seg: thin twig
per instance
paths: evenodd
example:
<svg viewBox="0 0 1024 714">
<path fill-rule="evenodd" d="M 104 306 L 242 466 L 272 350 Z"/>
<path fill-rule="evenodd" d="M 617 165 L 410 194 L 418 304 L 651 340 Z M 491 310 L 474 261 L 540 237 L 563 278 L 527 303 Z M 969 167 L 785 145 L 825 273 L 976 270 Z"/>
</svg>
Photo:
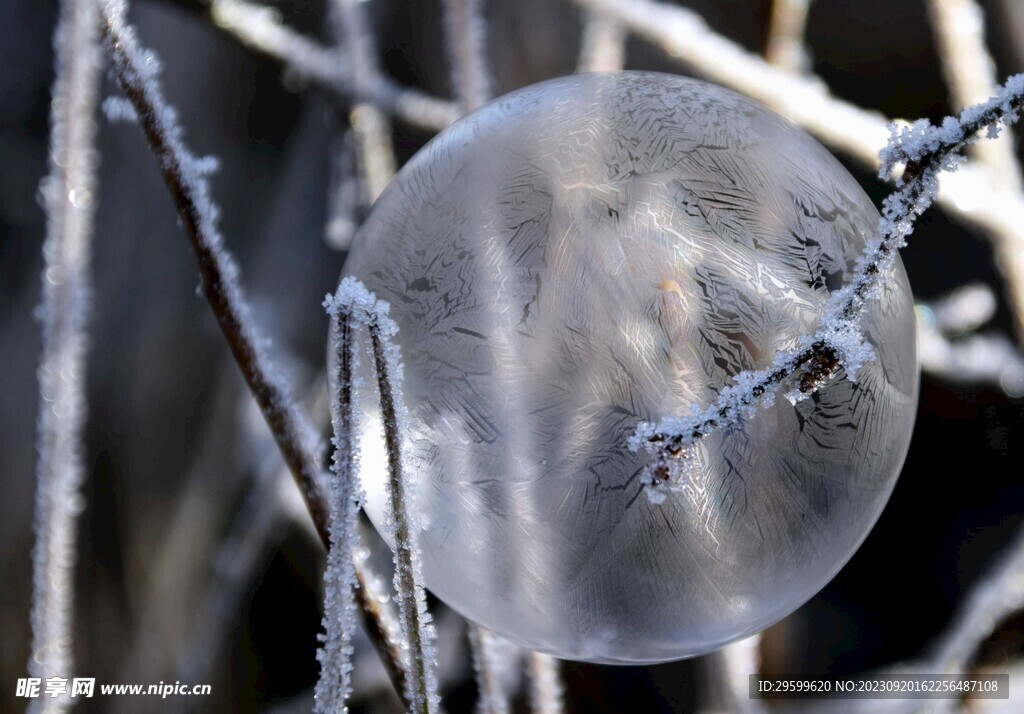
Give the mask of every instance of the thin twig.
<svg viewBox="0 0 1024 714">
<path fill-rule="evenodd" d="M 332 339 L 336 371 L 331 383 L 334 447 L 331 510 L 331 540 L 324 577 L 325 594 L 322 645 L 317 657 L 322 669 L 315 691 L 315 711 L 321 714 L 347 711 L 347 699 L 351 692 L 352 644 L 355 624 L 354 611 L 355 572 L 352 557 L 361 491 L 355 468 L 358 457 L 353 414 L 354 374 L 358 357 L 351 315 L 335 312 L 332 317 Z"/>
<path fill-rule="evenodd" d="M 577 72 L 609 72 L 622 70 L 625 64 L 626 41 L 628 36 L 621 23 L 605 14 L 597 11 L 590 11 L 585 14 L 579 57 L 577 64 Z"/>
<path fill-rule="evenodd" d="M 436 711 L 438 706 L 436 682 L 434 676 L 433 632 L 426 609 L 425 595 L 419 573 L 417 545 L 418 539 L 417 526 L 413 521 L 411 500 L 401 455 L 401 434 L 396 403 L 397 395 L 392 383 L 396 381 L 395 364 L 385 353 L 384 337 L 379 324 L 375 322 L 368 325 L 380 397 L 381 418 L 384 424 L 385 438 L 388 456 L 390 510 L 395 529 L 395 587 L 400 600 L 400 616 L 409 646 L 407 696 L 413 711 L 423 714 Z"/>
<path fill-rule="evenodd" d="M 530 657 L 531 707 L 534 714 L 561 714 L 564 710 L 564 690 L 559 671 L 560 667 L 559 660 L 549 655 L 538 652 L 531 652 Z"/>
<path fill-rule="evenodd" d="M 99 15 L 94 2 L 63 1 L 54 41 L 56 72 L 51 111 L 50 167 L 43 191 L 47 219 L 42 286 L 43 348 L 39 370 L 38 461 L 35 512 L 34 580 L 31 619 L 33 639 L 29 671 L 35 678 L 70 677 L 73 672 L 73 616 L 77 518 L 83 506 L 81 488 L 84 473 L 81 441 L 86 410 L 84 385 L 88 344 L 87 319 L 90 296 L 89 267 L 96 189 L 96 114 L 102 54 L 99 45 Z M 32 700 L 30 710 L 62 711 L 70 705 L 66 696 Z"/>
<path fill-rule="evenodd" d="M 656 456 L 645 471 L 645 487 L 652 502 L 661 502 L 666 498 L 665 490 L 674 488 L 684 481 L 693 444 L 723 425 L 753 414 L 758 406 L 773 403 L 777 386 L 794 375 L 800 376 L 792 398 L 807 397 L 826 383 L 842 367 L 852 381 L 862 363 L 872 358 L 872 350 L 866 343 L 860 327 L 865 304 L 877 296 L 877 287 L 913 228 L 915 218 L 931 205 L 937 191 L 939 172 L 956 169 L 961 158 L 958 153 L 977 138 L 979 130 L 989 127 L 989 137 L 998 134 L 999 124 L 1016 122 L 1024 99 L 1024 74 L 1010 78 L 997 95 L 984 104 L 966 109 L 957 118 L 949 117 L 938 127 L 932 127 L 925 119 L 899 131 L 894 124 L 888 147 L 882 151 L 882 175 L 888 175 L 899 162 L 907 165 L 896 190 L 885 199 L 876 237 L 867 244 L 848 283 L 830 296 L 817 331 L 794 350 L 776 354 L 769 368 L 736 374 L 733 384 L 721 390 L 716 400 L 706 408 L 695 407 L 689 416 L 664 418 L 658 424 L 640 423 L 628 444 L 635 451 L 642 448 Z"/>
<path fill-rule="evenodd" d="M 364 83 L 357 80 L 350 64 L 341 60 L 335 51 L 325 48 L 282 24 L 275 9 L 257 6 L 242 0 L 211 0 L 211 15 L 216 25 L 245 44 L 284 63 L 291 69 L 345 99 L 370 103 L 414 126 L 432 130 L 440 130 L 457 119 L 460 114 L 453 104 L 399 85 L 382 75 L 376 81 Z"/>
<path fill-rule="evenodd" d="M 768 62 L 790 72 L 802 72 L 807 70 L 810 63 L 804 39 L 810 0 L 773 0 L 769 20 L 765 56 Z"/>
<path fill-rule="evenodd" d="M 444 0 L 446 36 L 453 85 L 461 110 L 467 113 L 486 103 L 491 98 L 493 83 L 486 51 L 487 47 L 486 35 L 487 27 L 482 12 L 483 0 Z"/>
<path fill-rule="evenodd" d="M 200 162 L 185 148 L 173 111 L 165 104 L 159 84 L 144 70 L 133 28 L 124 24 L 125 4 L 123 0 L 108 0 L 103 5 L 106 44 L 120 85 L 133 106 L 159 165 L 199 263 L 202 289 L 300 491 L 322 542 L 329 544 L 329 509 L 322 482 L 323 476 L 317 463 L 314 432 L 303 414 L 297 409 L 267 355 L 256 346 L 264 343 L 253 322 L 237 279 L 237 267 L 223 245 L 223 240 L 216 227 L 216 212 Z M 361 585 L 357 592 L 367 634 L 373 639 L 399 694 L 405 692 L 403 669 L 393 634 L 380 616 L 380 602 L 372 596 L 373 575 L 358 568 L 356 573 Z"/>
</svg>

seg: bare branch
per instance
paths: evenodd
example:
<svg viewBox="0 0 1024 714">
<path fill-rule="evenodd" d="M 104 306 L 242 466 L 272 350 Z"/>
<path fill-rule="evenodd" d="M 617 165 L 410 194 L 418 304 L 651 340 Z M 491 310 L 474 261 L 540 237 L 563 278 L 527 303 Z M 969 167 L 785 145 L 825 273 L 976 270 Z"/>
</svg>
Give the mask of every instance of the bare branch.
<svg viewBox="0 0 1024 714">
<path fill-rule="evenodd" d="M 370 103 L 414 126 L 435 130 L 440 130 L 457 119 L 459 114 L 456 108 L 450 103 L 398 85 L 381 75 L 376 81 L 363 83 L 358 81 L 350 64 L 342 61 L 336 52 L 326 48 L 283 25 L 274 9 L 253 5 L 243 0 L 212 0 L 210 13 L 217 25 L 247 45 L 281 61 L 297 73 L 317 83 L 343 98 Z"/>
<path fill-rule="evenodd" d="M 729 644 L 708 656 L 710 675 L 715 688 L 714 695 L 721 711 L 733 712 L 737 714 L 760 714 L 766 710 L 762 701 L 749 698 L 749 676 L 760 672 L 760 657 L 759 653 L 761 634 L 756 634 L 742 640 Z"/>
<path fill-rule="evenodd" d="M 601 12 L 589 11 L 585 16 L 579 57 L 577 65 L 577 72 L 603 72 L 618 71 L 624 69 L 627 34 L 621 23 Z"/>
<path fill-rule="evenodd" d="M 790 72 L 803 72 L 809 68 L 810 62 L 804 40 L 808 11 L 811 0 L 772 0 L 765 55 L 768 62 Z"/>
<path fill-rule="evenodd" d="M 447 46 L 452 70 L 452 81 L 462 112 L 467 113 L 481 106 L 491 98 L 493 84 L 486 52 L 486 25 L 482 13 L 482 0 L 445 0 L 444 5 Z"/>
<path fill-rule="evenodd" d="M 35 678 L 66 677 L 73 671 L 72 650 L 77 517 L 83 506 L 81 484 L 84 477 L 81 440 L 86 410 L 84 385 L 88 344 L 87 319 L 91 294 L 89 268 L 96 189 L 96 114 L 102 57 L 99 44 L 99 13 L 94 3 L 63 1 L 54 40 L 56 75 L 51 106 L 50 166 L 43 190 L 47 220 L 42 286 L 43 350 L 39 369 L 38 460 L 35 511 L 34 579 L 31 618 L 33 640 L 29 671 Z M 31 710 L 62 711 L 71 704 L 65 696 L 32 700 Z"/>
</svg>

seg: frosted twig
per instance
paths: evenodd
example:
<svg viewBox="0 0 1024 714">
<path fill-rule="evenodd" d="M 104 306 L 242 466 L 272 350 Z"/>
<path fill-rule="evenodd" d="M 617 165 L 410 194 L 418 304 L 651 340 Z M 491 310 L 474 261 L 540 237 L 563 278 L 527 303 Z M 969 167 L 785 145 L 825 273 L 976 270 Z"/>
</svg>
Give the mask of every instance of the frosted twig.
<svg viewBox="0 0 1024 714">
<path fill-rule="evenodd" d="M 211 198 L 204 172 L 195 170 L 198 161 L 184 146 L 175 114 L 165 101 L 159 84 L 146 70 L 133 29 L 124 23 L 125 0 L 108 0 L 102 4 L 106 43 L 119 83 L 133 105 L 166 182 L 199 263 L 202 289 L 253 395 L 298 486 L 322 542 L 329 544 L 329 507 L 316 457 L 316 436 L 307 419 L 291 400 L 285 385 L 266 354 L 257 347 L 264 343 L 250 314 L 237 278 L 238 271 L 216 227 L 217 210 Z M 367 633 L 373 639 L 399 694 L 405 691 L 401 662 L 389 624 L 381 618 L 380 604 L 361 586 L 373 584 L 373 575 L 356 568 L 360 582 L 359 599 Z"/>
<path fill-rule="evenodd" d="M 477 712 L 481 714 L 508 714 L 511 710 L 511 701 L 520 671 L 521 650 L 517 646 L 495 634 L 475 624 L 470 624 L 468 633 L 478 693 Z"/>
<path fill-rule="evenodd" d="M 810 63 L 804 40 L 808 11 L 811 0 L 772 0 L 769 20 L 765 55 L 768 62 L 790 72 L 801 72 L 807 70 Z"/>
<path fill-rule="evenodd" d="M 486 51 L 487 47 L 486 38 L 487 27 L 482 12 L 482 0 L 444 0 L 445 25 L 449 59 L 452 72 L 452 83 L 460 106 L 463 112 L 467 113 L 486 103 L 491 97 L 493 83 Z"/>
<path fill-rule="evenodd" d="M 562 714 L 564 710 L 564 691 L 559 671 L 560 667 L 559 660 L 549 655 L 533 651 L 530 655 L 531 709 L 536 714 Z"/>
<path fill-rule="evenodd" d="M 369 82 L 358 82 L 350 64 L 341 60 L 335 51 L 325 48 L 282 24 L 275 9 L 257 6 L 243 0 L 212 0 L 211 15 L 218 26 L 245 44 L 282 62 L 297 73 L 319 84 L 344 98 L 373 104 L 414 126 L 434 130 L 440 130 L 457 119 L 459 113 L 453 104 L 399 85 L 382 75 Z"/>
<path fill-rule="evenodd" d="M 408 645 L 406 695 L 410 710 L 419 714 L 437 711 L 439 704 L 436 675 L 435 634 L 422 583 L 419 548 L 419 528 L 415 518 L 415 492 L 406 474 L 407 467 L 403 460 L 401 443 L 407 419 L 401 397 L 403 370 L 398 347 L 393 338 L 399 328 L 388 315 L 389 304 L 377 300 L 356 278 L 348 277 L 342 281 L 335 295 L 326 297 L 325 306 L 330 314 L 349 317 L 357 324 L 365 325 L 369 334 L 380 402 L 380 410 L 388 456 L 389 502 L 388 522 L 392 527 L 395 546 L 395 587 L 399 601 L 399 615 Z"/>
<path fill-rule="evenodd" d="M 648 496 L 655 503 L 665 500 L 665 490 L 679 487 L 685 480 L 689 454 L 696 442 L 722 425 L 753 415 L 758 407 L 772 404 L 778 385 L 793 376 L 798 376 L 798 386 L 789 396 L 793 399 L 803 398 L 819 389 L 843 367 L 849 380 L 856 380 L 858 369 L 875 355 L 862 334 L 861 323 L 865 303 L 877 297 L 879 277 L 886 275 L 908 235 L 912 232 L 915 218 L 930 206 L 936 196 L 939 172 L 955 170 L 963 157 L 958 154 L 986 126 L 989 138 L 998 135 L 1001 123 L 1016 122 L 1024 99 L 1024 74 L 1011 77 L 995 97 L 984 103 L 964 110 L 958 117 L 948 117 L 937 127 L 922 119 L 902 129 L 892 124 L 889 144 L 881 153 L 881 176 L 888 176 L 898 164 L 907 164 L 897 188 L 885 199 L 876 236 L 868 242 L 847 284 L 831 294 L 815 334 L 804 337 L 797 348 L 776 354 L 769 367 L 736 374 L 732 384 L 722 389 L 714 403 L 702 409 L 695 404 L 688 416 L 664 418 L 656 424 L 641 423 L 629 440 L 629 447 L 636 452 L 642 448 L 655 456 L 644 472 Z"/>
<path fill-rule="evenodd" d="M 353 377 L 357 367 L 358 353 L 350 314 L 334 311 L 332 315 L 331 328 L 336 370 L 330 384 L 334 451 L 331 496 L 331 539 L 324 579 L 325 597 L 322 644 L 317 656 L 321 666 L 321 673 L 315 691 L 315 711 L 324 714 L 347 710 L 346 702 L 351 691 L 352 643 L 355 625 L 354 610 L 355 571 L 352 559 L 359 506 L 362 496 L 356 469 L 358 453 L 354 429 L 353 401 L 355 386 Z M 324 306 L 334 306 L 334 301 L 327 301 Z"/>
<path fill-rule="evenodd" d="M 577 72 L 606 72 L 623 70 L 625 57 L 627 34 L 620 22 L 598 11 L 590 11 L 585 14 L 579 57 L 577 64 Z"/>
<path fill-rule="evenodd" d="M 51 105 L 49 172 L 42 189 L 47 217 L 42 292 L 43 351 L 38 372 L 40 395 L 37 436 L 39 459 L 37 467 L 33 588 L 31 619 L 33 642 L 28 670 L 35 678 L 68 677 L 74 672 L 72 648 L 77 518 L 84 504 L 80 488 L 84 476 L 81 439 L 86 410 L 84 385 L 88 344 L 87 321 L 90 297 L 89 268 L 96 186 L 96 114 L 102 54 L 99 45 L 99 17 L 95 3 L 64 0 L 54 38 L 56 77 Z M 32 699 L 30 710 L 62 711 L 70 705 L 67 697 Z"/>
<path fill-rule="evenodd" d="M 320 491 L 320 471 L 314 457 L 316 438 L 312 427 L 294 404 L 282 379 L 270 362 L 268 355 L 259 346 L 265 342 L 258 332 L 238 282 L 238 268 L 224 247 L 217 225 L 218 211 L 212 200 L 205 176 L 192 169 L 197 160 L 184 145 L 175 113 L 164 100 L 160 86 L 145 70 L 133 29 L 123 22 L 125 0 L 107 0 L 104 4 L 107 44 L 120 85 L 134 108 L 169 188 L 199 264 L 202 289 L 238 363 L 291 471 L 295 476 L 319 531 L 326 541 L 328 509 Z"/>
<path fill-rule="evenodd" d="M 390 121 L 385 113 L 371 103 L 362 102 L 354 106 L 350 114 L 350 122 L 356 139 L 360 173 L 365 182 L 368 203 L 372 204 L 390 181 L 396 171 L 396 160 L 392 143 Z M 382 82 L 373 30 L 369 25 L 367 14 L 368 3 L 363 0 L 333 0 L 334 25 L 343 50 L 351 64 L 355 83 L 360 86 Z"/>
<path fill-rule="evenodd" d="M 979 645 L 1007 618 L 1024 608 L 1024 530 L 1020 530 L 997 563 L 968 593 L 960 608 L 932 648 L 934 653 L 930 659 L 931 671 L 949 673 L 960 673 L 966 670 Z"/>
</svg>

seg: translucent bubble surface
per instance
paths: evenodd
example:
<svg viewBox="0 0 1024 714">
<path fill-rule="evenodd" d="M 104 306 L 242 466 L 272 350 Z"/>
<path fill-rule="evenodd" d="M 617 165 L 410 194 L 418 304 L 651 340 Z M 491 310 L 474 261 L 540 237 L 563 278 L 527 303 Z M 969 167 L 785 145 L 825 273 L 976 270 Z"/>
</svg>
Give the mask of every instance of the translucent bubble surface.
<svg viewBox="0 0 1024 714">
<path fill-rule="evenodd" d="M 816 327 L 828 294 L 842 285 L 879 215 L 855 181 L 819 143 L 772 113 L 729 91 L 690 79 L 648 72 L 573 76 L 532 86 L 497 100 L 440 134 L 407 165 L 377 203 L 355 241 L 346 269 L 391 304 L 405 361 L 410 430 L 405 441 L 422 519 L 422 557 L 427 587 L 462 614 L 515 642 L 566 658 L 613 663 L 655 662 L 701 654 L 770 625 L 805 602 L 846 563 L 880 514 L 898 475 L 909 441 L 918 391 L 912 296 L 901 264 L 885 279 L 881 300 L 871 303 L 864 329 L 880 358 L 861 369 L 856 385 L 841 376 L 811 399 L 793 404 L 782 398 L 736 428 L 719 430 L 700 444 L 688 488 L 656 506 L 643 495 L 638 474 L 644 459 L 624 446 L 637 424 L 706 404 L 738 371 L 766 366 L 773 355 Z M 372 389 L 362 389 L 363 476 L 371 519 L 381 528 L 385 504 L 383 450 Z"/>
</svg>

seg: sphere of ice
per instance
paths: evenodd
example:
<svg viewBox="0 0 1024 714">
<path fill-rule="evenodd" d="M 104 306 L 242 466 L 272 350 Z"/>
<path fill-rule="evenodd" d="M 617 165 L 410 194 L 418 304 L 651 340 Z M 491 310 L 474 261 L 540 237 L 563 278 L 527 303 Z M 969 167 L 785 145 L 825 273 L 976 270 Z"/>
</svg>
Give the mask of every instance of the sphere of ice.
<svg viewBox="0 0 1024 714">
<path fill-rule="evenodd" d="M 391 305 L 405 362 L 409 471 L 418 488 L 423 568 L 428 589 L 467 617 L 519 644 L 566 658 L 613 663 L 655 662 L 701 654 L 770 625 L 804 603 L 834 575 L 862 542 L 889 497 L 908 447 L 918 391 L 912 294 L 898 263 L 866 316 L 865 331 L 878 355 L 852 383 L 841 375 L 812 398 L 793 405 L 782 398 L 739 426 L 719 430 L 698 445 L 696 470 L 683 491 L 655 506 L 642 494 L 639 472 L 646 458 L 625 448 L 636 424 L 706 404 L 738 371 L 767 366 L 773 355 L 816 327 L 826 298 L 847 278 L 879 215 L 857 183 L 816 140 L 758 105 L 716 86 L 676 76 L 630 72 L 573 76 L 531 86 L 494 101 L 438 135 L 405 167 L 380 199 L 356 239 L 345 269 Z M 384 459 L 375 392 L 367 387 L 360 398 L 364 482 L 368 514 L 380 528 L 385 507 Z"/>
</svg>

